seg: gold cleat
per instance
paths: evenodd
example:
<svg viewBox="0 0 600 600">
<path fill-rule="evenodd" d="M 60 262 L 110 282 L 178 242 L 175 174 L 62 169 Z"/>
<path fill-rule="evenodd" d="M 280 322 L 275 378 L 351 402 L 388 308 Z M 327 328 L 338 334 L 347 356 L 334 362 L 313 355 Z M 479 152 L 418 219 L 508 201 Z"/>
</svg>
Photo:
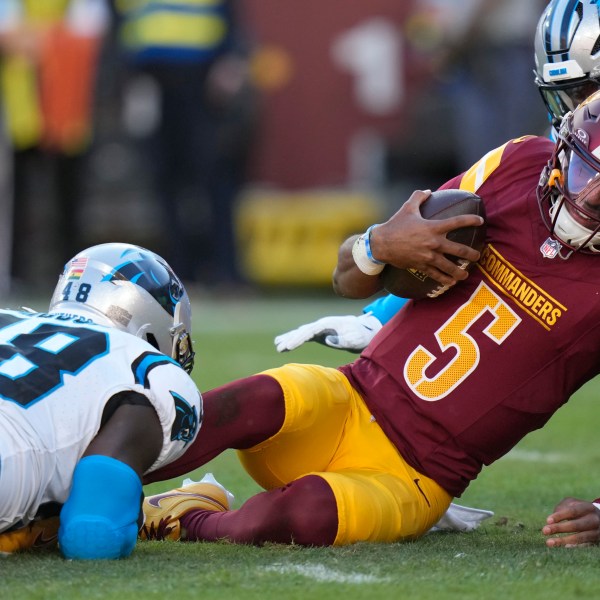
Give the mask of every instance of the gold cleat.
<svg viewBox="0 0 600 600">
<path fill-rule="evenodd" d="M 16 529 L 4 532 L 0 534 L 0 554 L 10 554 L 21 551 L 32 549 L 53 547 L 57 545 L 57 540 L 59 524 L 59 517 L 55 516 L 40 520 L 35 520 L 23 527 Z"/>
<path fill-rule="evenodd" d="M 199 482 L 195 482 L 190 479 L 186 479 L 181 487 L 171 491 L 147 497 L 143 502 L 144 524 L 140 532 L 139 537 L 146 540 L 161 540 L 166 539 L 176 541 L 180 540 L 181 536 L 180 518 L 189 511 L 197 509 L 208 510 L 223 512 L 230 510 L 234 497 L 209 473 Z"/>
</svg>

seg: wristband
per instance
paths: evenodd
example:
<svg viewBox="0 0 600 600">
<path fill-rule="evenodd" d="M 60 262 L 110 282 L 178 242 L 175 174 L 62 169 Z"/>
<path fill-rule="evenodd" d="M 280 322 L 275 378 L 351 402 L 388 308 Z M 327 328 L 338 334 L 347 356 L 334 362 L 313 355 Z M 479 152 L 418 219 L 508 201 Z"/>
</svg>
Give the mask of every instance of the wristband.
<svg viewBox="0 0 600 600">
<path fill-rule="evenodd" d="M 600 498 L 596 498 L 592 503 L 599 511 L 600 509 Z"/>
<path fill-rule="evenodd" d="M 370 241 L 371 235 L 372 230 L 380 224 L 375 224 L 370 226 L 364 234 L 365 246 L 366 253 L 369 260 L 378 265 L 385 265 L 385 263 L 376 259 L 372 254 Z"/>
<path fill-rule="evenodd" d="M 360 271 L 367 275 L 372 276 L 380 274 L 383 270 L 385 264 L 374 260 L 370 251 L 370 245 L 367 251 L 367 245 L 368 235 L 365 233 L 357 238 L 352 248 L 352 253 L 353 259 Z"/>
</svg>

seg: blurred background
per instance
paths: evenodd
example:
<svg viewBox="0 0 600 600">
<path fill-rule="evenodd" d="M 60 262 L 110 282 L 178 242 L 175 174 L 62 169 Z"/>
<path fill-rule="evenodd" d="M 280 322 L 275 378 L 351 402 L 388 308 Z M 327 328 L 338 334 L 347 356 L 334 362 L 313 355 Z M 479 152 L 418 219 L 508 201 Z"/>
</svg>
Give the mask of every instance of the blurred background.
<svg viewBox="0 0 600 600">
<path fill-rule="evenodd" d="M 236 298 L 281 292 L 331 294 L 330 278 L 342 239 L 392 215 L 414 189 L 435 188 L 508 139 L 526 134 L 546 134 L 549 122 L 533 81 L 535 26 L 547 2 L 531 0 L 168 0 L 0 0 L 0 297 L 7 298 L 50 293 L 65 262 L 81 248 L 108 241 L 136 242 L 165 256 L 193 293 Z"/>
</svg>

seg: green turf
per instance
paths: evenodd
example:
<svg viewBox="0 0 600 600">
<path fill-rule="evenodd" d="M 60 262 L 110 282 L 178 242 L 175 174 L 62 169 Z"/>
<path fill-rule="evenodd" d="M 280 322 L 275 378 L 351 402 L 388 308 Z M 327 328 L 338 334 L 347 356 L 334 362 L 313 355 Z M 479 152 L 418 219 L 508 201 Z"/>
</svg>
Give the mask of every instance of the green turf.
<svg viewBox="0 0 600 600">
<path fill-rule="evenodd" d="M 477 531 L 468 534 L 434 533 L 415 543 L 316 549 L 271 545 L 260 548 L 224 544 L 188 544 L 161 542 L 140 542 L 130 559 L 113 562 L 68 562 L 55 551 L 0 558 L 2 598 L 60 599 L 133 598 L 261 599 L 350 598 L 467 599 L 496 598 L 523 599 L 552 598 L 598 598 L 600 548 L 546 549 L 540 531 L 546 515 L 563 496 L 570 495 L 589 499 L 600 495 L 600 485 L 596 473 L 600 457 L 596 419 L 599 381 L 587 385 L 544 429 L 528 436 L 512 453 L 484 471 L 458 502 L 493 510 L 496 514 Z M 267 300 L 240 299 L 229 303 L 202 297 L 195 307 L 195 335 L 198 357 L 195 377 L 202 390 L 288 361 L 317 362 L 334 366 L 354 359 L 353 355 L 310 344 L 292 353 L 276 355 L 271 340 L 276 333 L 326 314 L 351 314 L 363 304 L 309 298 L 301 301 L 275 297 Z M 236 505 L 259 489 L 241 470 L 233 453 L 226 453 L 192 475 L 198 476 L 209 470 L 236 495 Z M 172 482 L 161 482 L 147 488 L 151 493 L 173 487 Z"/>
</svg>

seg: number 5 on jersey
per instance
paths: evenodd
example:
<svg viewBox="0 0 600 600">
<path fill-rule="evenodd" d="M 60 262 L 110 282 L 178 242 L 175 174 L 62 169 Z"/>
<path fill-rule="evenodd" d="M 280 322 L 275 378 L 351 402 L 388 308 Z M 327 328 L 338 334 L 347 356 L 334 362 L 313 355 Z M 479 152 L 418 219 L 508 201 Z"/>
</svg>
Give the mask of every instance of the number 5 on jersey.
<svg viewBox="0 0 600 600">
<path fill-rule="evenodd" d="M 480 360 L 480 349 L 476 341 L 467 331 L 488 311 L 495 318 L 482 332 L 499 345 L 503 343 L 522 320 L 501 298 L 482 282 L 468 301 L 459 308 L 434 334 L 442 353 L 451 348 L 455 348 L 456 355 L 447 366 L 430 378 L 425 373 L 439 358 L 420 344 L 411 354 L 405 364 L 404 377 L 411 390 L 422 399 L 428 401 L 436 401 L 445 397 L 463 382 L 476 368 Z"/>
</svg>

